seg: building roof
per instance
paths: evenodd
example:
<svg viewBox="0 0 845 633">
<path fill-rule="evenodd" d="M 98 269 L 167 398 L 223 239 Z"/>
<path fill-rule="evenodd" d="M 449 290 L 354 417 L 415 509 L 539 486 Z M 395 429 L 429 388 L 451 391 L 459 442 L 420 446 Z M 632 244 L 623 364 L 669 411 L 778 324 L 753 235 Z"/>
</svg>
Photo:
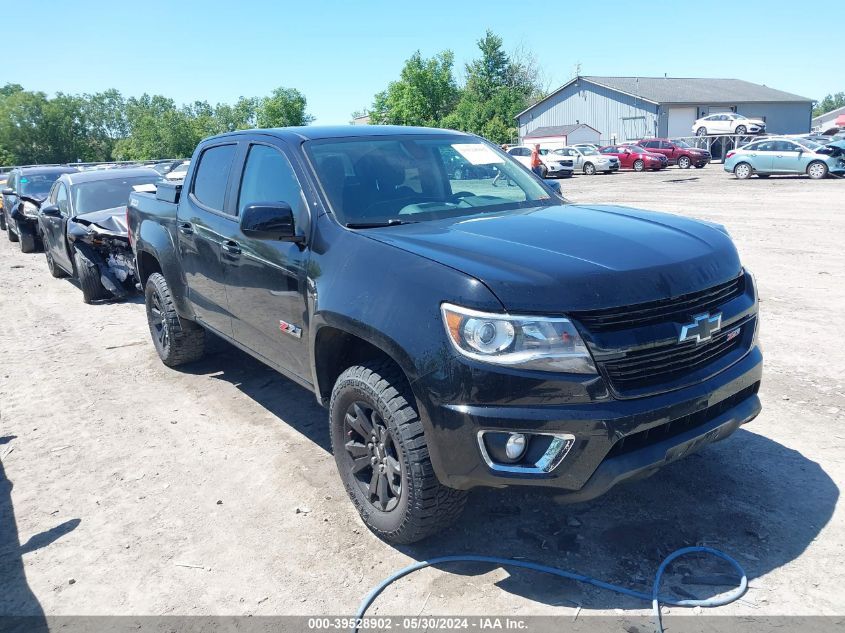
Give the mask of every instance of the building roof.
<svg viewBox="0 0 845 633">
<path fill-rule="evenodd" d="M 822 119 L 827 120 L 833 120 L 837 119 L 841 115 L 845 115 L 845 106 L 841 107 L 833 110 L 822 114 L 812 119 L 812 122 L 814 125 L 820 123 Z"/>
<path fill-rule="evenodd" d="M 558 126 L 539 127 L 531 131 L 524 139 L 550 137 L 563 136 L 567 136 L 577 129 L 584 128 L 588 128 L 600 134 L 601 133 L 590 125 L 577 123 L 579 124 L 573 124 Z"/>
<path fill-rule="evenodd" d="M 520 116 L 550 98 L 577 81 L 582 80 L 631 96 L 637 97 L 654 104 L 686 104 L 757 103 L 783 102 L 788 103 L 812 103 L 812 99 L 738 79 L 654 77 L 626 77 L 580 76 L 574 78 L 544 98 L 517 115 Z"/>
</svg>

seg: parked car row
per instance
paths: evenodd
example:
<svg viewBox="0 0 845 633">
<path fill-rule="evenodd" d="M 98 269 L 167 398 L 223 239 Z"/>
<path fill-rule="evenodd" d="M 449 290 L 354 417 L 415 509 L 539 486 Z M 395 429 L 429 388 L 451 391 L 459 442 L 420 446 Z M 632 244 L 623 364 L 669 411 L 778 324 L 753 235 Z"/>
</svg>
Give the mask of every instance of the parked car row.
<svg viewBox="0 0 845 633">
<path fill-rule="evenodd" d="M 364 126 L 347 129 L 308 127 L 232 132 L 201 141 L 182 183 L 162 180 L 158 171 L 144 168 L 94 171 L 54 170 L 39 185 L 34 216 L 52 273 L 78 275 L 89 300 L 101 295 L 100 285 L 115 296 L 136 282 L 142 288 L 152 345 L 166 366 L 179 366 L 203 357 L 207 332 L 222 338 L 309 390 L 326 409 L 331 444 L 340 477 L 364 524 L 391 543 L 411 543 L 437 532 L 459 517 L 469 490 L 477 487 L 540 486 L 556 488 L 557 501 L 584 502 L 624 481 L 638 479 L 736 431 L 758 415 L 762 357 L 757 338 L 758 290 L 724 227 L 679 216 L 616 206 L 568 205 L 549 183 L 477 136 L 445 130 Z M 24 188 L 33 172 L 20 170 L 4 193 L 16 210 L 7 217 L 19 225 Z M 463 179 L 465 165 L 495 171 L 505 187 Z M 583 151 L 582 156 L 596 167 L 604 154 Z"/>
<path fill-rule="evenodd" d="M 125 217 L 127 201 L 131 192 L 155 187 L 161 176 L 159 172 L 148 167 L 81 171 L 71 167 L 29 167 L 13 169 L 3 192 L 3 207 L 0 216 L 0 229 L 6 229 L 9 242 L 19 242 L 22 253 L 31 253 L 43 247 L 48 268 L 53 277 L 73 277 L 78 280 L 86 303 L 107 298 L 121 299 L 133 290 L 136 284 L 134 259 L 131 253 Z"/>
</svg>

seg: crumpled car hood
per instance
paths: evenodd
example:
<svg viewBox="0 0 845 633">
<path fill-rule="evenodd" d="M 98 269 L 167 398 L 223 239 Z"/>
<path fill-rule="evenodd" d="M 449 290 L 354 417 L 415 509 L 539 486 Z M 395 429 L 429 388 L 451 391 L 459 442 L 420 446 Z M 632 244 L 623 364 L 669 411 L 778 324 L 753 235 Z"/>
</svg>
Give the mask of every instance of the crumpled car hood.
<svg viewBox="0 0 845 633">
<path fill-rule="evenodd" d="M 75 222 L 86 225 L 94 225 L 102 233 L 104 232 L 114 236 L 119 236 L 128 237 L 128 228 L 126 222 L 126 207 L 115 207 L 117 208 L 106 209 L 79 215 L 72 218 Z"/>
<path fill-rule="evenodd" d="M 729 236 L 717 226 L 678 216 L 614 206 L 562 205 L 364 230 L 362 234 L 461 271 L 485 283 L 509 312 L 557 313 L 615 307 L 668 298 L 704 289 L 735 278 L 742 272 L 738 254 Z"/>
</svg>

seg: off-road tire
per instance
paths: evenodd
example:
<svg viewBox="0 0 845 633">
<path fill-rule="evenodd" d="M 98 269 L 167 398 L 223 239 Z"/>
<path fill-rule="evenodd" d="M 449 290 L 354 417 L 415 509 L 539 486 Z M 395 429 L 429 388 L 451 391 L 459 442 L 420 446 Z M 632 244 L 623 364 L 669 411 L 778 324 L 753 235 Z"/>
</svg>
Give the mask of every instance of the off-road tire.
<svg viewBox="0 0 845 633">
<path fill-rule="evenodd" d="M 634 171 L 641 172 L 645 170 L 645 165 L 643 160 L 639 159 L 638 159 L 633 162 L 632 168 L 633 166 Z"/>
<path fill-rule="evenodd" d="M 689 169 L 692 163 L 691 159 L 687 156 L 681 156 L 678 160 L 678 167 L 682 169 Z"/>
<path fill-rule="evenodd" d="M 81 252 L 77 250 L 74 253 L 74 261 L 76 272 L 76 276 L 79 281 L 83 296 L 84 303 L 89 304 L 95 301 L 109 298 L 112 296 L 103 285 L 100 279 L 99 267 Z"/>
<path fill-rule="evenodd" d="M 589 162 L 588 162 L 584 164 L 583 169 L 583 173 L 586 175 L 595 175 L 596 173 L 596 168 L 594 164 Z"/>
<path fill-rule="evenodd" d="M 145 300 L 147 319 L 154 345 L 160 358 L 165 365 L 173 367 L 196 361 L 203 356 L 205 349 L 205 330 L 197 324 L 178 315 L 169 287 L 164 277 L 159 273 L 152 273 L 145 284 Z M 166 340 L 162 341 L 154 324 L 154 306 L 157 298 L 163 325 L 166 329 Z"/>
<path fill-rule="evenodd" d="M 332 448 L 341 478 L 349 496 L 367 527 L 385 541 L 396 544 L 406 544 L 416 542 L 444 529 L 459 517 L 465 504 L 468 493 L 446 487 L 438 481 L 431 463 L 422 425 L 404 376 L 390 360 L 378 360 L 349 368 L 340 375 L 333 388 L 329 408 Z M 397 450 L 397 459 L 401 466 L 401 486 L 397 505 L 391 510 L 383 511 L 366 496 L 359 481 L 352 471 L 352 457 L 347 450 L 346 416 L 350 407 L 359 402 L 371 408 L 383 421 Z"/>
</svg>

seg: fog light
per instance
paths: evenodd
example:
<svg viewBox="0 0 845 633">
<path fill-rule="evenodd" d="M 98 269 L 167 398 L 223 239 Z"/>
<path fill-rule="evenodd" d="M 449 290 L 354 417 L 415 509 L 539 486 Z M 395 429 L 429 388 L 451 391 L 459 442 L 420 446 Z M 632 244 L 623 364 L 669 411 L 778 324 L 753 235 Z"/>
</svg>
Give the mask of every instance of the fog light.
<svg viewBox="0 0 845 633">
<path fill-rule="evenodd" d="M 524 434 L 518 433 L 512 433 L 507 440 L 505 450 L 507 458 L 514 461 L 518 460 L 522 456 L 525 451 L 526 445 L 526 438 Z"/>
</svg>

